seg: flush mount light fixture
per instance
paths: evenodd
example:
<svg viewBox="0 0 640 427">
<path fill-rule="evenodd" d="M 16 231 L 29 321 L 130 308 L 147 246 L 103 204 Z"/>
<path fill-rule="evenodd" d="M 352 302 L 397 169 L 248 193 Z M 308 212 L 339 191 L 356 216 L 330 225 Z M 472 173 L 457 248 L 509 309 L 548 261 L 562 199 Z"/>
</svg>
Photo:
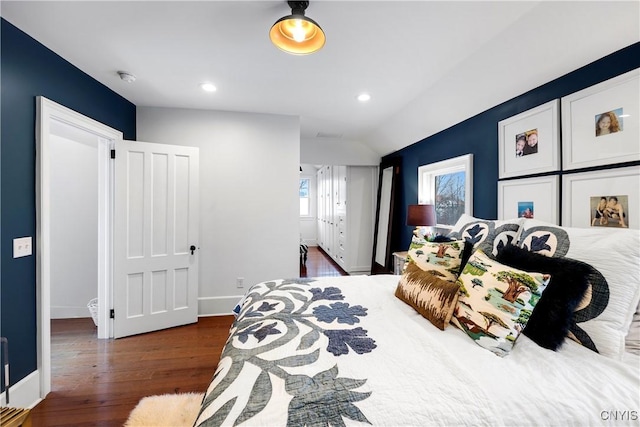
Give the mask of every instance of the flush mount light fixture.
<svg viewBox="0 0 640 427">
<path fill-rule="evenodd" d="M 136 80 L 136 76 L 128 72 L 124 71 L 118 71 L 117 73 L 121 79 L 122 80 L 128 83 L 131 83 L 135 81 Z"/>
<path fill-rule="evenodd" d="M 361 102 L 366 102 L 370 100 L 371 98 L 371 96 L 367 93 L 363 93 L 357 96 L 357 100 Z"/>
<path fill-rule="evenodd" d="M 207 92 L 215 92 L 217 89 L 215 85 L 209 82 L 205 82 L 200 84 L 200 88 L 204 91 Z"/>
<path fill-rule="evenodd" d="M 292 10 L 291 14 L 280 19 L 272 26 L 269 34 L 270 38 L 274 45 L 285 52 L 297 55 L 304 55 L 313 53 L 321 49 L 325 43 L 325 34 L 319 25 L 313 20 L 305 16 L 305 11 L 309 4 L 309 1 L 288 1 L 287 3 Z"/>
</svg>

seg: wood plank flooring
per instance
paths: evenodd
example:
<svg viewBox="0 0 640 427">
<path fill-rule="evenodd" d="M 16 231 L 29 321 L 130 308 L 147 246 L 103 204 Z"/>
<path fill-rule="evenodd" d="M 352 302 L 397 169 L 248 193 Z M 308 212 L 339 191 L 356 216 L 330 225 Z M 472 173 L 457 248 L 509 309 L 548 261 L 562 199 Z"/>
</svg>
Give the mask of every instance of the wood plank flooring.
<svg viewBox="0 0 640 427">
<path fill-rule="evenodd" d="M 345 271 L 341 269 L 337 263 L 331 259 L 331 257 L 318 247 L 310 247 L 308 249 L 308 256 L 306 265 L 300 265 L 300 277 L 315 277 L 338 276 L 343 276 L 348 274 Z"/>
<path fill-rule="evenodd" d="M 194 324 L 116 340 L 97 340 L 96 329 L 91 318 L 53 320 L 51 328 L 52 366 L 52 390 L 45 400 L 38 404 L 31 412 L 32 425 L 36 427 L 75 426 L 122 426 L 131 411 L 143 397 L 157 394 L 191 392 L 204 392 L 214 372 L 234 316 L 202 317 Z M 300 265 L 300 277 L 314 277 L 347 275 L 323 251 L 310 246 L 306 266 Z"/>
<path fill-rule="evenodd" d="M 32 426 L 122 426 L 131 411 L 142 397 L 158 394 L 186 392 L 203 392 L 214 372 L 234 316 L 202 317 L 194 324 L 116 340 L 97 340 L 95 326 L 90 318 L 52 320 L 52 390 L 45 400 L 36 406 L 31 412 Z"/>
</svg>

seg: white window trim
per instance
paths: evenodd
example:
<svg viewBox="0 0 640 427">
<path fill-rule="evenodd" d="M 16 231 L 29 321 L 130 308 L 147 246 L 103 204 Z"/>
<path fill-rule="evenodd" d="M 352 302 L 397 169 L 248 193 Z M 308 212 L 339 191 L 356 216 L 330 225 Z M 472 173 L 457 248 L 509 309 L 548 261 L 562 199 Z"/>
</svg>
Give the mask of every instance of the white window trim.
<svg viewBox="0 0 640 427">
<path fill-rule="evenodd" d="M 423 204 L 434 204 L 435 200 L 434 193 L 435 181 L 435 177 L 439 175 L 443 175 L 461 171 L 465 171 L 465 214 L 472 215 L 473 209 L 473 153 L 461 156 L 442 161 L 429 164 L 418 167 L 418 203 Z M 438 228 L 452 229 L 452 225 L 437 224 Z"/>
<path fill-rule="evenodd" d="M 299 180 L 299 186 L 301 180 L 305 179 L 309 181 L 308 196 L 309 205 L 308 207 L 309 211 L 308 215 L 304 215 L 300 214 L 298 218 L 305 219 L 309 219 L 313 218 L 314 214 L 312 204 L 312 196 L 311 191 L 312 177 L 309 175 L 300 175 Z"/>
</svg>

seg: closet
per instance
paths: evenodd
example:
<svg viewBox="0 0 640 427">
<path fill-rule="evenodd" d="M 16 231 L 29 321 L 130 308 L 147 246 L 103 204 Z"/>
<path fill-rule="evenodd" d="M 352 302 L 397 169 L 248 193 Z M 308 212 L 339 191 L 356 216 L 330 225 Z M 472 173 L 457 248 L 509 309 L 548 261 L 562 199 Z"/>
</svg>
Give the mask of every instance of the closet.
<svg viewBox="0 0 640 427">
<path fill-rule="evenodd" d="M 377 167 L 369 166 L 325 166 L 320 167 L 317 173 L 317 190 L 318 204 L 317 231 L 318 245 L 344 270 L 350 274 L 369 273 L 371 269 L 377 178 Z"/>
</svg>

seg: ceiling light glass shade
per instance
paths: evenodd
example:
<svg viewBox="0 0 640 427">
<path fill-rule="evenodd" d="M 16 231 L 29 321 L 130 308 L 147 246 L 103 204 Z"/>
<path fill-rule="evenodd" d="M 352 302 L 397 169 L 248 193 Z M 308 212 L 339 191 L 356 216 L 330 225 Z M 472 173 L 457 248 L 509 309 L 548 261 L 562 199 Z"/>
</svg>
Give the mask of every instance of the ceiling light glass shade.
<svg viewBox="0 0 640 427">
<path fill-rule="evenodd" d="M 271 28 L 270 33 L 270 38 L 274 45 L 285 52 L 298 55 L 304 55 L 316 52 L 324 46 L 326 38 L 324 33 L 320 26 L 313 20 L 305 16 L 304 11 L 310 2 L 294 1 L 290 1 L 289 4 L 292 9 L 292 14 L 279 19 Z"/>
</svg>

